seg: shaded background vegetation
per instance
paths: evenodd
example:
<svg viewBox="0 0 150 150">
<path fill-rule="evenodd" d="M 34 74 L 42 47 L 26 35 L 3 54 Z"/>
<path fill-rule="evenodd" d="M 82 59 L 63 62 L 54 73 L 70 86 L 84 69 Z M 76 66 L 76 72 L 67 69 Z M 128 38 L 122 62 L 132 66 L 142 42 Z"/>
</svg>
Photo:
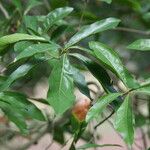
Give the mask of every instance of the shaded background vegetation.
<svg viewBox="0 0 150 150">
<path fill-rule="evenodd" d="M 90 24 L 102 19 L 109 17 L 114 17 L 118 18 L 122 21 L 116 29 L 115 29 L 96 34 L 87 38 L 79 44 L 87 48 L 87 43 L 92 40 L 100 41 L 108 45 L 118 51 L 124 63 L 127 67 L 135 76 L 139 81 L 143 81 L 145 79 L 150 77 L 150 52 L 129 51 L 126 47 L 135 40 L 145 38 L 149 38 L 150 34 L 150 0 L 114 0 L 110 5 L 108 0 L 38 0 L 2 0 L 0 3 L 0 36 L 1 36 L 17 32 L 33 34 L 38 35 L 34 32 L 37 30 L 36 25 L 36 19 L 31 16 L 40 15 L 46 15 L 51 11 L 57 8 L 67 6 L 75 8 L 72 14 L 65 19 L 65 21 L 59 23 L 50 30 L 48 34 L 50 35 L 52 41 L 58 42 L 61 45 L 65 43 L 75 32 L 79 30 L 82 25 Z M 136 118 L 136 122 L 135 126 L 141 129 L 147 137 L 150 137 L 150 125 L 149 127 L 150 119 L 150 97 L 146 95 L 137 95 L 133 101 L 134 105 L 134 110 Z M 47 62 L 38 66 L 33 70 L 25 77 L 21 79 L 14 84 L 12 88 L 17 90 L 24 91 L 29 95 L 30 95 L 40 79 L 47 78 L 51 70 Z M 6 75 L 8 75 L 16 69 L 20 64 L 24 63 L 24 60 L 20 60 L 17 64 L 11 65 L 7 65 L 12 62 L 16 55 L 16 53 L 12 50 L 12 47 L 9 47 L 10 51 L 6 50 L 2 58 L 0 55 L 0 64 L 1 74 L 4 70 Z M 9 131 L 7 137 L 6 134 L 1 134 L 1 139 L 5 138 L 8 140 L 12 138 L 15 134 L 11 134 L 11 136 Z M 118 80 L 112 74 L 112 78 L 114 78 L 114 82 L 118 87 Z M 56 138 L 58 142 L 62 143 L 65 141 L 61 141 L 57 136 Z M 31 62 L 38 61 L 33 59 Z M 1 77 L 0 80 L 4 80 Z M 140 108 L 144 108 L 144 111 Z M 6 67 L 8 67 L 6 71 Z"/>
</svg>

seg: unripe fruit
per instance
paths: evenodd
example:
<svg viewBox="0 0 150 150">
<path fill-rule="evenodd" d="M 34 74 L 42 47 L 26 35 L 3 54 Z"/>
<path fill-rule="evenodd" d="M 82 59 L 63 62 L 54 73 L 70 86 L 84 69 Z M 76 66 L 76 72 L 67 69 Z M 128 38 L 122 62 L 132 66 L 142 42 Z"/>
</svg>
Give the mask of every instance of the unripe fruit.
<svg viewBox="0 0 150 150">
<path fill-rule="evenodd" d="M 91 103 L 92 102 L 88 99 L 81 99 L 83 100 L 78 100 L 74 106 L 72 110 L 72 114 L 74 115 L 77 120 L 81 122 L 85 120 L 86 116 L 87 113 L 90 107 Z"/>
</svg>

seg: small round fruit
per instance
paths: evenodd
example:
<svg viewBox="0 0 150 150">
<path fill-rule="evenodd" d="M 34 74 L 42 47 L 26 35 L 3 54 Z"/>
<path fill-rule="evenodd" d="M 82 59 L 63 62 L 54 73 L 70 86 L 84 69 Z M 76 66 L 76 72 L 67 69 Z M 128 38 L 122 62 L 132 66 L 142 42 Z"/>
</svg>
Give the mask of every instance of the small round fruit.
<svg viewBox="0 0 150 150">
<path fill-rule="evenodd" d="M 92 102 L 88 99 L 81 99 L 83 100 L 78 100 L 74 106 L 72 110 L 72 114 L 74 115 L 77 120 L 81 122 L 85 120 L 86 116 L 87 113 L 90 107 L 91 103 Z"/>
</svg>

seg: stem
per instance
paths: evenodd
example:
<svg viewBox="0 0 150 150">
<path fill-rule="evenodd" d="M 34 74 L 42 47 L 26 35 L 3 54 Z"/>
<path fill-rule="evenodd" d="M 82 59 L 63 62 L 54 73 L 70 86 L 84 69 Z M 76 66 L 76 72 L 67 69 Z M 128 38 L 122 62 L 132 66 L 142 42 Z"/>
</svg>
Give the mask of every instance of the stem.
<svg viewBox="0 0 150 150">
<path fill-rule="evenodd" d="M 10 17 L 7 11 L 4 7 L 0 1 L 0 9 L 7 20 L 8 19 L 10 18 Z"/>
<path fill-rule="evenodd" d="M 135 29 L 123 27 L 117 27 L 113 30 L 119 31 L 128 32 L 140 34 L 145 35 L 150 35 L 150 31 L 143 31 Z"/>
<path fill-rule="evenodd" d="M 54 142 L 53 140 L 52 140 L 45 149 L 45 150 L 49 150 L 49 149 L 52 145 Z"/>
<path fill-rule="evenodd" d="M 49 126 L 48 126 L 41 131 L 39 131 L 39 133 L 36 137 L 31 140 L 30 141 L 30 142 L 26 144 L 22 147 L 15 150 L 26 150 L 27 149 L 37 141 L 42 137 L 44 136 L 42 135 L 44 135 L 48 132 Z"/>
<path fill-rule="evenodd" d="M 145 150 L 147 149 L 147 145 L 146 138 L 145 134 L 142 128 L 140 129 L 141 131 L 143 141 L 143 145 Z"/>
<path fill-rule="evenodd" d="M 81 28 L 81 24 L 84 16 L 84 13 L 86 9 L 86 0 L 84 0 L 84 4 L 82 14 L 79 21 L 79 25 L 78 28 L 80 29 Z"/>
<path fill-rule="evenodd" d="M 36 98 L 28 97 L 28 99 L 32 99 L 31 100 L 39 102 L 44 104 L 49 105 L 49 103 L 44 99 L 40 98 Z"/>
<path fill-rule="evenodd" d="M 98 126 L 99 126 L 109 119 L 110 117 L 111 119 L 111 116 L 116 112 L 113 110 L 110 115 L 109 115 L 104 119 L 95 126 L 94 129 L 96 130 Z"/>
</svg>

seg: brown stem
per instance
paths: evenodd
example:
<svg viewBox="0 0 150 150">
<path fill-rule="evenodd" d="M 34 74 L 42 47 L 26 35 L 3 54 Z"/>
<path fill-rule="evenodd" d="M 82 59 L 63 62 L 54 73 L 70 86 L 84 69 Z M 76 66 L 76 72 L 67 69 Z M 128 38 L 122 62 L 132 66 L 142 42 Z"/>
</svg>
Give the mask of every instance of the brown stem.
<svg viewBox="0 0 150 150">
<path fill-rule="evenodd" d="M 146 138 L 145 134 L 142 128 L 141 129 L 140 128 L 141 132 L 143 139 L 142 137 L 143 141 L 143 145 L 145 150 L 147 149 L 147 145 Z"/>
<path fill-rule="evenodd" d="M 135 29 L 123 27 L 117 27 L 113 30 L 119 31 L 128 32 L 140 34 L 145 35 L 150 35 L 150 31 L 143 31 Z"/>
<path fill-rule="evenodd" d="M 97 127 L 104 123 L 104 122 L 110 118 L 111 118 L 111 116 L 116 112 L 113 110 L 110 115 L 109 115 L 103 120 L 94 127 L 94 129 L 97 129 Z"/>
<path fill-rule="evenodd" d="M 31 140 L 29 140 L 31 141 L 20 148 L 16 149 L 17 150 L 26 150 L 27 149 L 36 142 L 42 137 L 44 136 L 42 135 L 44 135 L 48 132 L 49 128 L 48 126 L 46 127 L 40 131 L 39 132 L 39 133 L 36 137 Z"/>
<path fill-rule="evenodd" d="M 49 105 L 49 103 L 45 100 L 41 98 L 36 98 L 28 97 L 28 99 L 32 99 L 31 100 L 39 102 L 44 104 Z"/>
</svg>

